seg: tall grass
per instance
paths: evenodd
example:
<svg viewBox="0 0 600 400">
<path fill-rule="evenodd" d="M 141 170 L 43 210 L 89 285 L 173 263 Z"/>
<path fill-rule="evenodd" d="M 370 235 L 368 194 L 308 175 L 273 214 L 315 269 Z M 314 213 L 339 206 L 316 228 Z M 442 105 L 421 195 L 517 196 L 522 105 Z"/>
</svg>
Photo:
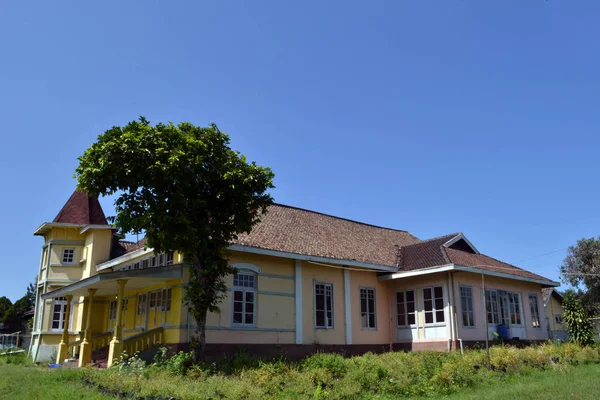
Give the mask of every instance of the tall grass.
<svg viewBox="0 0 600 400">
<path fill-rule="evenodd" d="M 107 371 L 85 370 L 87 379 L 99 386 L 130 395 L 143 396 L 171 396 L 182 399 L 231 398 L 257 399 L 284 398 L 306 399 L 311 398 L 346 399 L 384 396 L 392 398 L 412 396 L 428 396 L 453 393 L 481 384 L 529 374 L 534 371 L 554 370 L 563 371 L 580 364 L 600 363 L 600 355 L 597 348 L 565 344 L 558 345 L 550 343 L 521 349 L 505 346 L 497 346 L 490 349 L 491 369 L 487 370 L 485 350 L 467 350 L 463 356 L 459 353 L 443 353 L 431 351 L 407 353 L 393 352 L 377 355 L 369 353 L 358 357 L 346 358 L 337 354 L 318 353 L 300 362 L 289 362 L 282 359 L 265 362 L 242 354 L 237 357 L 225 358 L 214 363 L 192 366 L 187 353 L 181 353 L 170 359 L 163 356 L 150 365 L 145 365 L 135 358 Z"/>
</svg>

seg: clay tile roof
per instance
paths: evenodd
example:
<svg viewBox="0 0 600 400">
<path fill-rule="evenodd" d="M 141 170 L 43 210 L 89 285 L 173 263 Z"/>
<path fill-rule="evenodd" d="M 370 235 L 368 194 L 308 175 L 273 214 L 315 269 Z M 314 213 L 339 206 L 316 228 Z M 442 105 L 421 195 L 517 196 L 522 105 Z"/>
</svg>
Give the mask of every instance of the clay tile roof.
<svg viewBox="0 0 600 400">
<path fill-rule="evenodd" d="M 507 263 L 498 260 L 483 254 L 474 254 L 459 250 L 450 248 L 444 248 L 451 262 L 463 266 L 474 267 L 480 269 L 519 276 L 522 277 L 534 279 L 550 281 L 551 280 L 544 277 L 522 269 Z"/>
<path fill-rule="evenodd" d="M 399 254 L 399 260 L 398 264 L 401 271 L 407 271 L 433 267 L 450 264 L 450 262 L 442 248 L 443 244 L 460 234 L 456 233 L 430 239 L 414 244 L 402 247 Z"/>
<path fill-rule="evenodd" d="M 112 242 L 110 258 L 113 259 L 134 251 L 139 249 L 143 249 L 146 245 L 147 242 L 146 237 L 136 242 L 121 240 L 116 236 L 113 236 L 113 240 Z"/>
<path fill-rule="evenodd" d="M 82 225 L 88 225 L 92 224 L 97 225 L 107 225 L 108 223 L 97 197 L 88 196 L 84 191 L 76 190 L 71 196 L 53 221 L 56 223 L 68 223 Z"/>
<path fill-rule="evenodd" d="M 444 246 L 444 244 L 459 235 L 459 233 L 447 235 L 427 240 L 411 245 L 403 247 L 400 251 L 399 262 L 399 271 L 408 271 L 436 267 L 444 265 L 451 264 L 508 274 L 527 278 L 550 281 L 549 279 L 514 266 L 483 254 L 466 251 L 463 249 Z"/>
<path fill-rule="evenodd" d="M 398 247 L 419 242 L 417 238 L 405 231 L 380 227 L 303 209 L 276 204 L 270 207 L 267 214 L 262 217 L 262 221 L 255 226 L 250 234 L 243 234 L 233 243 L 241 245 L 319 257 L 325 257 L 343 260 L 354 260 L 367 263 L 388 266 L 397 266 L 397 259 Z"/>
</svg>

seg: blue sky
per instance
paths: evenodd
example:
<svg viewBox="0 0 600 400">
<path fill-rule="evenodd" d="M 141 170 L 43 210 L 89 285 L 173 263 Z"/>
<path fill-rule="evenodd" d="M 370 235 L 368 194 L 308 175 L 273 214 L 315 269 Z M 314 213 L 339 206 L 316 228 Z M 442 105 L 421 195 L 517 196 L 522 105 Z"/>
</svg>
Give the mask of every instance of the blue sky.
<svg viewBox="0 0 600 400">
<path fill-rule="evenodd" d="M 0 208 L 4 227 L 0 232 L 0 293 L 16 301 L 38 271 L 42 239 L 31 234 L 40 223 L 53 219 L 76 185 L 72 177 L 78 158 L 100 132 L 143 115 L 153 122 L 188 121 L 203 125 L 214 122 L 231 135 L 233 147 L 276 172 L 274 198 L 280 202 L 375 224 L 407 230 L 423 239 L 461 230 L 482 252 L 557 280 L 564 249 L 580 238 L 599 235 L 598 180 L 600 61 L 598 50 L 600 3 L 591 1 L 365 1 L 265 1 L 142 1 L 64 2 L 4 2 L 0 7 L 0 108 L 2 148 L 0 160 Z M 111 199 L 101 200 L 110 216 Z"/>
</svg>

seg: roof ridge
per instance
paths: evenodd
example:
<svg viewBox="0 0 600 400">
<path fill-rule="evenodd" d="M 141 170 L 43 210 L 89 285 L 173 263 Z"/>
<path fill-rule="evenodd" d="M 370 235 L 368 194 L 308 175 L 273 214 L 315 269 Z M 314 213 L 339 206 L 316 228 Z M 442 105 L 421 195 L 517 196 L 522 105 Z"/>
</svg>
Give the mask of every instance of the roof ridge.
<svg viewBox="0 0 600 400">
<path fill-rule="evenodd" d="M 405 230 L 380 226 L 350 219 L 329 214 L 321 212 L 294 206 L 278 203 L 273 203 L 273 205 L 293 209 L 304 211 L 325 216 L 342 220 L 359 224 L 376 228 L 394 231 L 398 232 L 407 233 L 414 237 L 418 240 L 418 238 L 409 232 Z"/>
<path fill-rule="evenodd" d="M 422 244 L 427 243 L 432 241 L 441 239 L 447 237 L 455 237 L 463 233 L 461 232 L 451 234 L 443 235 L 436 237 L 428 239 L 422 240 L 420 242 L 416 243 L 409 244 L 401 247 L 407 247 Z"/>
</svg>

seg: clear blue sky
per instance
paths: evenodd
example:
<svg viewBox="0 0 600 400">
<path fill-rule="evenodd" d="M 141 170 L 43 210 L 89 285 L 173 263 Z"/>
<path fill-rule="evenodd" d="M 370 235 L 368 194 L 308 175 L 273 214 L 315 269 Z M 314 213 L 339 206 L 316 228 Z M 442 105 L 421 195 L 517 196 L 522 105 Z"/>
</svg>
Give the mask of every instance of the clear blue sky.
<svg viewBox="0 0 600 400">
<path fill-rule="evenodd" d="M 422 239 L 461 230 L 483 252 L 557 280 L 564 251 L 520 262 L 574 244 L 578 238 L 599 235 L 598 186 L 600 107 L 599 3 L 595 1 L 361 1 L 144 1 L 4 2 L 0 8 L 0 106 L 2 155 L 0 159 L 0 207 L 3 225 L 0 235 L 0 293 L 16 301 L 37 272 L 42 240 L 31 233 L 42 223 L 53 219 L 76 185 L 72 177 L 78 158 L 100 132 L 143 115 L 155 123 L 188 121 L 203 125 L 214 122 L 231 135 L 233 147 L 276 172 L 274 198 L 280 202 L 371 223 L 407 230 Z M 110 199 L 102 200 L 106 213 L 112 215 Z"/>
</svg>

